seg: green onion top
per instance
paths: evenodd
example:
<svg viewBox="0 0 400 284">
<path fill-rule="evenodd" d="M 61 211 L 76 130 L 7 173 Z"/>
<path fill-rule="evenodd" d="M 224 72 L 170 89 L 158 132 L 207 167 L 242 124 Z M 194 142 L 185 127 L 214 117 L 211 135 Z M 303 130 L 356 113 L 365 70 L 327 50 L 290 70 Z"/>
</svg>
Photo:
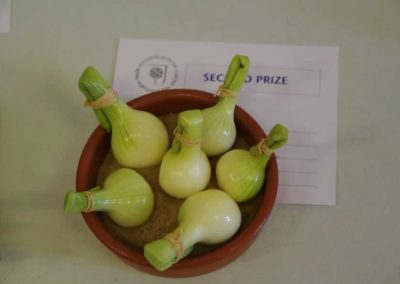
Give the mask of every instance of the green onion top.
<svg viewBox="0 0 400 284">
<path fill-rule="evenodd" d="M 85 69 L 80 78 L 78 84 L 81 91 L 85 96 L 88 101 L 93 101 L 98 99 L 104 95 L 111 86 L 101 75 L 94 67 L 89 66 Z M 111 124 L 109 120 L 103 110 L 99 109 L 93 109 L 98 120 L 102 127 L 105 128 L 109 133 L 111 130 Z"/>
<path fill-rule="evenodd" d="M 250 62 L 249 64 L 249 59 L 247 56 L 241 55 L 235 55 L 232 59 L 226 73 L 224 83 L 223 82 L 224 87 L 228 89 L 233 91 L 238 92 L 241 90 L 243 84 L 246 79 L 248 73 Z"/>
</svg>

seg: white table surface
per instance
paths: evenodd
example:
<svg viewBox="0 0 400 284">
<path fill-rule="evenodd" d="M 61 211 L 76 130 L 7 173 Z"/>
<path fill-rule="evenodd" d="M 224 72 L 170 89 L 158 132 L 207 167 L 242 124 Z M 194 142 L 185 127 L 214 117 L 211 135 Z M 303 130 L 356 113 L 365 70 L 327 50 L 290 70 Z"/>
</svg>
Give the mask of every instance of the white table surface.
<svg viewBox="0 0 400 284">
<path fill-rule="evenodd" d="M 87 228 L 79 214 L 67 214 L 62 211 L 65 191 L 74 190 L 76 168 L 81 151 L 88 135 L 97 124 L 95 116 L 82 109 L 83 98 L 77 87 L 77 80 L 85 65 L 95 65 L 112 82 L 118 41 L 121 37 L 178 40 L 305 45 L 340 46 L 337 179 L 337 206 L 277 205 L 255 243 L 238 259 L 224 268 L 203 276 L 185 279 L 186 283 L 325 283 L 400 283 L 400 176 L 399 172 L 400 146 L 400 0 L 366 1 L 357 0 L 297 1 L 279 0 L 261 1 L 177 1 L 93 1 L 14 0 L 12 4 L 11 29 L 10 33 L 0 33 L 0 283 L 159 283 L 175 283 L 177 279 L 165 279 L 145 274 L 128 266 L 100 244 Z"/>
</svg>

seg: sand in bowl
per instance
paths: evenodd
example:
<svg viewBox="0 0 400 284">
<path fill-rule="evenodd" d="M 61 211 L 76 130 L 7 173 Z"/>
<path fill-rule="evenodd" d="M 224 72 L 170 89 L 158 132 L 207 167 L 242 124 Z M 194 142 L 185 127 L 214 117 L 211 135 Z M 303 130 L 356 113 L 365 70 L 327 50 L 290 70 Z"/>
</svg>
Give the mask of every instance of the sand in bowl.
<svg viewBox="0 0 400 284">
<path fill-rule="evenodd" d="M 158 180 L 160 165 L 143 169 L 136 169 L 147 181 L 153 190 L 154 194 L 154 210 L 148 221 L 142 225 L 132 228 L 125 228 L 116 224 L 105 214 L 101 213 L 103 223 L 109 232 L 115 237 L 121 240 L 126 244 L 142 252 L 145 244 L 162 238 L 177 227 L 177 215 L 180 207 L 184 200 L 172 197 L 165 193 L 160 186 Z M 245 229 L 257 213 L 262 199 L 262 194 L 258 194 L 257 196 L 247 202 L 239 203 L 239 207 L 241 211 L 242 220 L 239 232 Z M 110 150 L 99 170 L 97 181 L 99 185 L 103 184 L 106 177 L 115 170 L 121 167 L 115 160 Z M 173 130 L 177 124 L 177 114 L 171 113 L 159 117 L 167 128 L 171 144 L 173 137 Z M 207 253 L 224 244 L 213 245 L 196 244 L 190 256 Z M 212 172 L 210 181 L 207 188 L 218 188 L 215 173 L 215 166 L 220 156 L 209 158 Z M 233 148 L 238 148 L 249 149 L 249 145 L 245 141 L 239 132 Z"/>
</svg>

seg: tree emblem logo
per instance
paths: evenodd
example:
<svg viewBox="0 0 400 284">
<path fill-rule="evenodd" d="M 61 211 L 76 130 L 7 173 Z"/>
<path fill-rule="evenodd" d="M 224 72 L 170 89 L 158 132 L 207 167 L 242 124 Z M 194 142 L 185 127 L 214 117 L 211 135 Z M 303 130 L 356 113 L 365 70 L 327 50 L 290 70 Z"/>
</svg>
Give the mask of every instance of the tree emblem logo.
<svg viewBox="0 0 400 284">
<path fill-rule="evenodd" d="M 157 85 L 159 81 L 157 80 L 162 79 L 161 84 L 165 83 L 166 76 L 167 72 L 167 66 L 165 65 L 153 65 L 155 66 L 151 68 L 149 72 L 150 77 L 154 79 L 154 84 Z"/>
<path fill-rule="evenodd" d="M 139 65 L 135 70 L 135 80 L 139 87 L 147 91 L 155 91 L 170 88 L 175 85 L 178 79 L 178 68 L 177 64 L 168 57 L 164 56 L 155 55 L 145 59 L 141 61 Z"/>
</svg>

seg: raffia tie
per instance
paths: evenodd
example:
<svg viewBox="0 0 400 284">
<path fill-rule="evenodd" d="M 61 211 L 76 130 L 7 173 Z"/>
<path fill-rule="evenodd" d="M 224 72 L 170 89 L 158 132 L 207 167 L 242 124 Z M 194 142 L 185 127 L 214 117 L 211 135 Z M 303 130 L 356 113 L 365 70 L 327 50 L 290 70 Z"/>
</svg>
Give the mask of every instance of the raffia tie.
<svg viewBox="0 0 400 284">
<path fill-rule="evenodd" d="M 82 211 L 86 213 L 87 213 L 92 211 L 93 205 L 94 204 L 93 197 L 92 193 L 89 191 L 84 191 L 85 196 L 86 194 L 87 200 L 87 207 Z"/>
<path fill-rule="evenodd" d="M 87 107 L 91 107 L 94 109 L 100 109 L 108 107 L 114 104 L 118 99 L 118 95 L 116 91 L 111 88 L 109 89 L 108 89 L 104 95 L 97 99 L 93 101 L 86 100 L 84 104 Z"/>
<path fill-rule="evenodd" d="M 233 91 L 228 89 L 223 86 L 225 85 L 220 85 L 217 91 L 214 95 L 214 97 L 223 97 L 236 98 L 238 96 L 238 92 Z"/>
<path fill-rule="evenodd" d="M 183 145 L 190 146 L 188 147 L 193 147 L 199 144 L 200 144 L 200 139 L 191 139 L 187 138 L 180 133 L 179 134 L 178 128 L 175 128 L 173 132 L 173 133 L 179 142 Z"/>
<path fill-rule="evenodd" d="M 269 148 L 268 147 L 266 144 L 266 139 L 264 138 L 258 143 L 257 147 L 260 154 L 265 153 L 263 154 L 272 155 L 274 152 L 274 150 Z"/>
<path fill-rule="evenodd" d="M 169 241 L 173 246 L 176 252 L 176 256 L 175 263 L 176 263 L 181 259 L 183 258 L 184 248 L 183 249 L 182 237 L 182 233 L 181 229 L 178 228 L 178 229 L 171 233 L 166 235 L 164 238 L 165 239 Z"/>
</svg>

